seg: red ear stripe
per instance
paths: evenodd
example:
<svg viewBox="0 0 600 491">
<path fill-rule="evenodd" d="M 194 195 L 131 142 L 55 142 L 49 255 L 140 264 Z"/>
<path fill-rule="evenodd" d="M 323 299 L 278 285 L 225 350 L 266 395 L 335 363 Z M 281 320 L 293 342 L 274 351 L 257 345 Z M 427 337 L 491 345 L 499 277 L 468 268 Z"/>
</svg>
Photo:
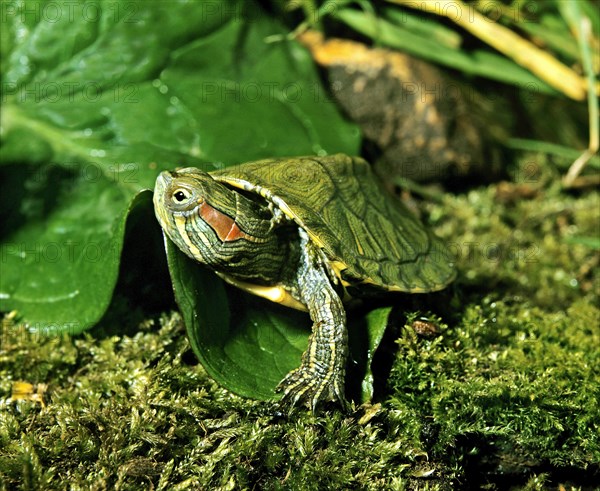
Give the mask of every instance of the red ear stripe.
<svg viewBox="0 0 600 491">
<path fill-rule="evenodd" d="M 238 227 L 237 223 L 232 218 L 216 209 L 205 202 L 203 202 L 199 208 L 199 216 L 214 230 L 221 242 L 234 241 L 242 238 L 246 238 L 250 239 L 250 237 Z"/>
</svg>

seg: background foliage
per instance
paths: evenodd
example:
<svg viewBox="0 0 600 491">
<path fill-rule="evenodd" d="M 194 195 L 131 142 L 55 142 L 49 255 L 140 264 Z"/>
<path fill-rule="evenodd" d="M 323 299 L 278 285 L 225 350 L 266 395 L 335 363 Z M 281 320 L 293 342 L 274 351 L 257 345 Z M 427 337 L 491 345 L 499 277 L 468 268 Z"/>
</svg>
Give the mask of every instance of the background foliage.
<svg viewBox="0 0 600 491">
<path fill-rule="evenodd" d="M 560 186 L 562 174 L 588 144 L 588 116 L 594 97 L 562 96 L 560 86 L 518 63 L 506 52 L 489 46 L 453 19 L 396 5 L 361 2 L 139 2 L 106 0 L 94 2 L 7 1 L 2 3 L 1 58 L 2 96 L 0 162 L 0 310 L 13 313 L 3 321 L 0 351 L 0 480 L 4 489 L 61 489 L 67 481 L 78 487 L 156 488 L 221 487 L 311 488 L 340 487 L 409 489 L 502 488 L 506 482 L 532 490 L 563 485 L 591 489 L 599 474 L 599 361 L 598 193 L 594 187 L 568 191 Z M 446 297 L 398 299 L 394 308 L 354 313 L 351 391 L 356 402 L 375 393 L 375 401 L 345 414 L 335 410 L 286 416 L 271 404 L 240 399 L 216 386 L 209 374 L 241 394 L 267 399 L 282 374 L 296 365 L 306 339 L 306 317 L 233 292 L 170 250 L 169 265 L 191 344 L 206 368 L 195 363 L 179 317 L 155 315 L 174 307 L 160 232 L 152 214 L 150 189 L 159 170 L 187 164 L 211 169 L 263 157 L 360 151 L 360 132 L 336 110 L 308 53 L 288 35 L 299 25 L 329 30 L 408 52 L 452 68 L 480 90 L 507 90 L 522 122 L 508 141 L 503 181 L 490 184 L 468 182 L 442 195 L 435 188 L 425 190 L 424 216 L 457 256 L 460 278 Z M 471 2 L 465 7 L 531 42 L 582 79 L 596 80 L 599 20 L 593 2 L 576 2 L 579 10 L 569 12 L 561 2 Z M 13 381 L 49 384 L 37 388 L 45 408 L 31 394 L 16 402 Z M 426 315 L 437 325 L 437 336 L 421 337 L 410 327 L 413 320 Z M 577 21 L 589 18 L 592 37 L 578 36 Z M 599 160 L 594 157 L 583 177 L 594 179 Z M 584 72 L 586 48 L 591 53 L 592 71 Z M 388 329 L 380 349 L 374 353 L 387 323 Z"/>
</svg>

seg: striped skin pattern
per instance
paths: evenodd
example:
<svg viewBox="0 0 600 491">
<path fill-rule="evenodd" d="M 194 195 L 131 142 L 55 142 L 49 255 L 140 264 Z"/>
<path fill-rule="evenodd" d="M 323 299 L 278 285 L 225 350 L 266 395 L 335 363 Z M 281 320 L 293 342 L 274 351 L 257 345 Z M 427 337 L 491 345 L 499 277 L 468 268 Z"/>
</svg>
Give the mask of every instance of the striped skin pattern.
<svg viewBox="0 0 600 491">
<path fill-rule="evenodd" d="M 307 350 L 303 353 L 301 364 L 297 369 L 293 370 L 282 380 L 277 389 L 284 392 L 284 396 L 294 404 L 300 400 L 306 399 L 314 411 L 318 402 L 323 398 L 329 400 L 338 400 L 344 407 L 346 403 L 344 393 L 345 367 L 348 350 L 345 310 L 342 301 L 329 276 L 320 251 L 311 243 L 308 235 L 303 229 L 299 229 L 300 247 L 300 259 L 296 273 L 296 283 L 300 299 L 307 305 L 314 323 Z"/>
<path fill-rule="evenodd" d="M 343 155 L 262 160 L 208 174 L 193 168 L 161 173 L 157 180 L 154 196 L 155 214 L 165 233 L 188 256 L 211 267 L 225 280 L 245 290 L 291 307 L 308 310 L 313 322 L 312 334 L 300 365 L 283 379 L 278 388 L 292 405 L 302 401 L 315 408 L 320 400 L 338 400 L 344 405 L 344 378 L 347 353 L 346 315 L 342 300 L 347 295 L 371 294 L 375 291 L 425 292 L 441 289 L 454 279 L 454 268 L 441 242 L 431 234 L 404 208 L 385 193 L 364 160 Z"/>
</svg>

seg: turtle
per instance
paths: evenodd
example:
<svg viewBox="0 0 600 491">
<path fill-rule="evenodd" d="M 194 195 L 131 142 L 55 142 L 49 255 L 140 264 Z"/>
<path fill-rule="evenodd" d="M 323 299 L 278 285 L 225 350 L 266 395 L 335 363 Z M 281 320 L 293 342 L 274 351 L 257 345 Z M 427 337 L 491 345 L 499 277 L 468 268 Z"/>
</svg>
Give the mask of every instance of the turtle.
<svg viewBox="0 0 600 491">
<path fill-rule="evenodd" d="M 345 405 L 344 381 L 348 347 L 345 307 L 351 299 L 395 292 L 415 293 L 436 291 L 445 288 L 455 277 L 454 263 L 443 242 L 432 233 L 398 200 L 386 191 L 364 159 L 340 154 L 331 155 L 265 159 L 207 172 L 191 167 L 162 172 L 157 178 L 153 198 L 156 217 L 166 235 L 187 256 L 209 267 L 227 282 L 250 293 L 290 307 L 308 312 L 313 324 L 308 346 L 302 356 L 300 366 L 287 374 L 276 389 L 291 406 L 303 402 L 314 409 L 320 401 L 336 400 Z"/>
</svg>

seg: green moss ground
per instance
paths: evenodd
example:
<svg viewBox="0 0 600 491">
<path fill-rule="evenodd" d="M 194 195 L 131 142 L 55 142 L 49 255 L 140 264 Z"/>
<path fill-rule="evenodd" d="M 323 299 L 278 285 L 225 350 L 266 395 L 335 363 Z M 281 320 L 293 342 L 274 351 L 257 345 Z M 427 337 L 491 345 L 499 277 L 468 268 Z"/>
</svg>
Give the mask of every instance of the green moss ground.
<svg viewBox="0 0 600 491">
<path fill-rule="evenodd" d="M 116 325 L 109 335 L 96 330 L 81 337 L 46 338 L 33 335 L 7 320 L 3 322 L 0 356 L 0 489 L 334 489 L 597 489 L 600 482 L 600 327 L 598 251 L 583 238 L 599 238 L 600 195 L 596 191 L 566 192 L 560 190 L 557 171 L 539 155 L 528 155 L 513 173 L 513 185 L 481 186 L 459 194 L 445 196 L 443 204 L 427 205 L 427 212 L 439 235 L 451 243 L 459 260 L 460 276 L 450 293 L 449 307 L 429 308 L 438 319 L 440 335 L 421 338 L 402 321 L 392 330 L 381 352 L 391 354 L 391 369 L 374 405 L 355 408 L 347 413 L 328 407 L 316 415 L 300 410 L 291 415 L 281 414 L 273 404 L 242 399 L 218 387 L 194 360 L 178 316 L 167 314 L 136 327 Z M 17 380 L 48 384 L 45 408 L 32 401 L 10 402 L 11 386 Z M 526 166 L 538 162 L 533 178 Z M 537 193 L 525 198 L 522 185 Z"/>
</svg>

